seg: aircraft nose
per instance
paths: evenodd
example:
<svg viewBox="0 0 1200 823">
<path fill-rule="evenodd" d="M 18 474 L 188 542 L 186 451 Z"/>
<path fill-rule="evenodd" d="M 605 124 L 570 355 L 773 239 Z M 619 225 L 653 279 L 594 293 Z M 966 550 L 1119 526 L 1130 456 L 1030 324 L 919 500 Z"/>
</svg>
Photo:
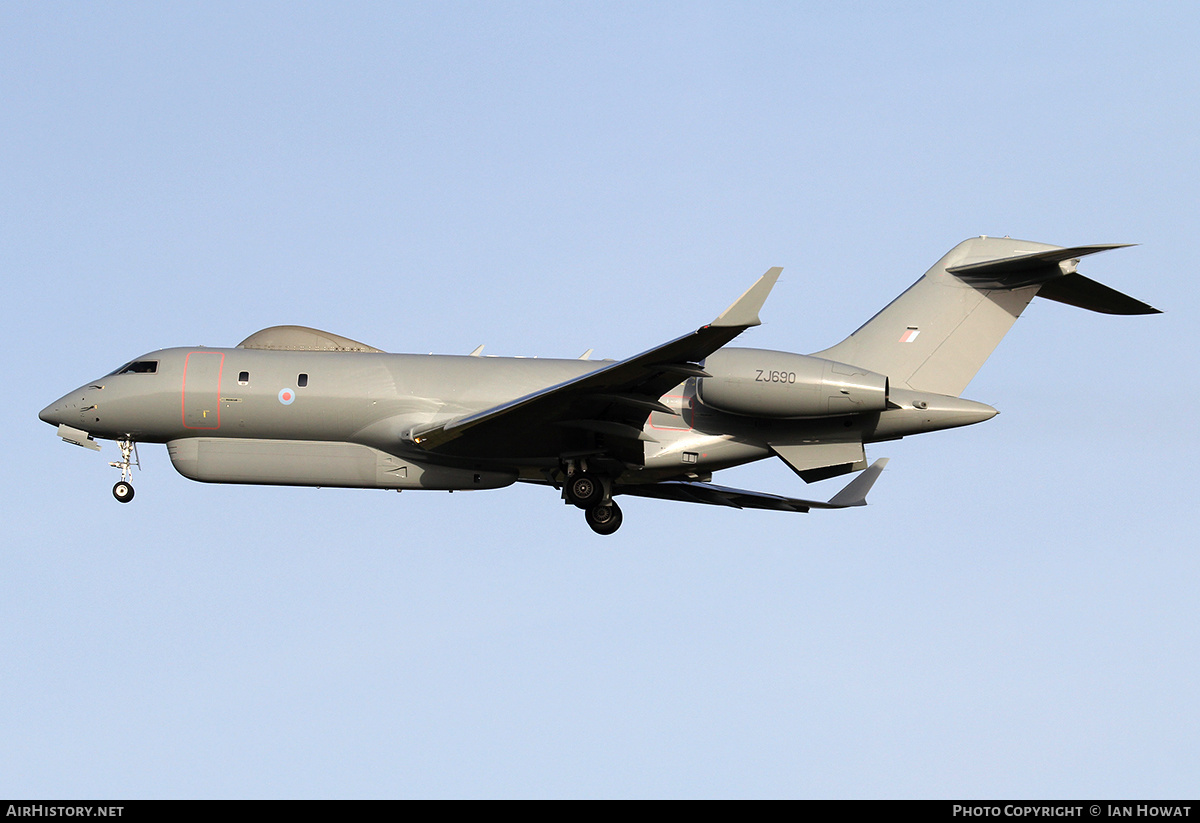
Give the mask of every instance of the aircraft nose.
<svg viewBox="0 0 1200 823">
<path fill-rule="evenodd" d="M 73 424 L 78 425 L 78 421 L 80 402 L 80 393 L 78 390 L 61 397 L 41 410 L 38 415 L 41 420 L 52 425 Z"/>
<path fill-rule="evenodd" d="M 45 422 L 54 425 L 58 425 L 64 423 L 65 419 L 62 413 L 62 404 L 60 402 L 50 404 L 39 412 L 39 418 Z"/>
</svg>

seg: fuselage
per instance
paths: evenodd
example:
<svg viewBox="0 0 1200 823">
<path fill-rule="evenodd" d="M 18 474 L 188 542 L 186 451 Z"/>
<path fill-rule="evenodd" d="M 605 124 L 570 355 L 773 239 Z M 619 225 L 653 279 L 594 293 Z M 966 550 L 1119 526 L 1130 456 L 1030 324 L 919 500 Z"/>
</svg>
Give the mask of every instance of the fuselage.
<svg viewBox="0 0 1200 823">
<path fill-rule="evenodd" d="M 611 361 L 314 351 L 283 351 L 236 348 L 171 348 L 149 353 L 51 403 L 39 415 L 46 422 L 66 425 L 99 438 L 173 444 L 227 440 L 353 444 L 410 461 L 508 473 L 515 479 L 544 480 L 546 466 L 559 458 L 550 445 L 546 454 L 475 454 L 469 458 L 429 454 L 411 442 L 411 433 L 421 427 L 480 411 L 592 372 Z M 696 378 L 687 379 L 660 399 L 666 409 L 648 413 L 644 426 L 644 465 L 626 470 L 620 482 L 654 482 L 674 476 L 693 476 L 771 456 L 770 442 L 837 439 L 871 442 L 978 422 L 996 414 L 991 407 L 957 398 L 894 390 L 887 411 L 800 419 L 769 419 L 721 412 L 705 405 L 698 396 Z M 180 461 L 175 466 L 192 477 Z M 361 485 L 377 486 L 370 478 Z"/>
<path fill-rule="evenodd" d="M 861 506 L 887 462 L 882 456 L 869 465 L 864 445 L 982 422 L 998 413 L 991 407 L 959 396 L 1028 304 L 1037 296 L 1109 314 L 1154 314 L 1157 309 L 1077 274 L 1078 259 L 1119 245 L 1063 247 L 1004 238 L 979 237 L 959 243 L 912 285 L 843 341 L 814 355 L 728 346 L 760 321 L 759 313 L 782 270 L 773 266 L 710 323 L 621 361 L 392 354 L 336 334 L 302 326 L 272 326 L 253 333 L 234 348 L 174 348 L 151 352 L 57 400 L 39 414 L 67 442 L 98 451 L 97 437 L 116 440 L 121 453 L 115 499 L 130 502 L 136 441 L 165 443 L 174 467 L 186 477 L 203 482 L 394 489 L 455 490 L 497 488 L 521 481 L 554 486 L 598 534 L 614 534 L 623 519 L 615 498 L 621 494 L 706 504 L 800 512 Z M 806 483 L 858 472 L 844 488 L 823 502 L 709 483 L 715 471 L 776 455 Z"/>
</svg>

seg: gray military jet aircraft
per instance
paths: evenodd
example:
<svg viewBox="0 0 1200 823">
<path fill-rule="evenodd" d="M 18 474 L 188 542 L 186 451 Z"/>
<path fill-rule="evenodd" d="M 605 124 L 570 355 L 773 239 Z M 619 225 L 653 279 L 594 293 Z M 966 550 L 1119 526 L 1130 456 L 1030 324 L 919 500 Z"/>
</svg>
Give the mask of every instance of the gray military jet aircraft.
<svg viewBox="0 0 1200 823">
<path fill-rule="evenodd" d="M 977 423 L 995 416 L 996 409 L 958 396 L 1034 296 L 1110 314 L 1151 314 L 1158 310 L 1076 273 L 1079 258 L 1122 245 L 1061 247 L 1006 238 L 979 237 L 958 244 L 912 286 L 841 343 L 812 355 L 725 346 L 759 321 L 758 314 L 782 269 L 772 268 L 711 324 L 622 361 L 509 358 L 391 354 L 340 336 L 304 327 L 280 326 L 257 331 L 234 348 L 171 348 L 145 354 L 50 404 L 39 414 L 67 442 L 99 450 L 95 437 L 117 440 L 121 453 L 115 499 L 129 503 L 136 442 L 166 443 L 173 466 L 187 478 L 205 482 L 432 490 L 495 489 L 520 481 L 555 487 L 565 501 L 584 510 L 589 527 L 602 535 L 617 531 L 623 516 L 614 498 L 623 494 L 718 505 L 799 512 L 860 506 L 886 463 L 884 458 L 867 467 L 864 444 Z M 807 483 L 866 469 L 826 503 L 713 485 L 713 471 L 777 455 Z"/>
</svg>

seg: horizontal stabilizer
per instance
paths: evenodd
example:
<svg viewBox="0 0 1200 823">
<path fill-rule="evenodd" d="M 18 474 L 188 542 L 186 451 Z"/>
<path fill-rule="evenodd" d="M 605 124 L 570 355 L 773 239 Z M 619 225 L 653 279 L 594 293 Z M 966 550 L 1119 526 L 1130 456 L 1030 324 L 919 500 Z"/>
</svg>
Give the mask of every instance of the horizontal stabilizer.
<svg viewBox="0 0 1200 823">
<path fill-rule="evenodd" d="M 1077 273 L 1075 268 L 1081 257 L 1108 250 L 1128 247 L 1135 244 L 1098 244 L 1022 253 L 1002 258 L 948 267 L 947 272 L 979 289 L 1010 289 L 1040 284 L 1037 296 L 1101 313 L 1121 315 L 1136 315 L 1162 313 L 1149 305 Z"/>
<path fill-rule="evenodd" d="M 1077 274 L 1076 269 L 1082 257 L 1132 244 L 1102 244 L 1065 247 L 1014 239 L 982 236 L 964 241 L 949 251 L 914 284 L 843 341 L 814 355 L 888 376 L 891 388 L 958 397 L 1018 318 L 1036 296 L 1108 314 L 1154 314 L 1157 309 Z"/>
<path fill-rule="evenodd" d="M 1109 250 L 1128 247 L 1135 244 L 1095 244 L 1090 245 L 1020 253 L 1002 258 L 946 267 L 946 271 L 979 288 L 1013 288 L 1045 282 L 1061 275 L 1074 272 L 1078 259 L 1084 256 Z"/>
<path fill-rule="evenodd" d="M 888 462 L 888 458 L 880 458 L 827 502 L 806 500 L 741 489 L 720 486 L 709 483 L 688 481 L 669 481 L 652 484 L 619 486 L 612 493 L 724 506 L 807 513 L 811 509 L 837 509 L 866 505 L 866 496 Z"/>
<path fill-rule="evenodd" d="M 1158 309 L 1109 287 L 1081 275 L 1074 273 L 1045 283 L 1036 296 L 1101 313 L 1117 315 L 1141 315 L 1162 313 Z"/>
</svg>

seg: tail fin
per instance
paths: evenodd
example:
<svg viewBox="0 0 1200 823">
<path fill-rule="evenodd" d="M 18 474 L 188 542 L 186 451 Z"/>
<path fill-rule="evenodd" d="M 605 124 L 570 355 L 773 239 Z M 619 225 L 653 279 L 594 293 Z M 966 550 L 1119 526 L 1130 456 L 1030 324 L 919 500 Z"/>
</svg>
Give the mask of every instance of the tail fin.
<svg viewBox="0 0 1200 823">
<path fill-rule="evenodd" d="M 1080 257 L 1124 245 L 1098 245 L 1067 248 L 1007 238 L 979 237 L 962 242 L 943 257 L 924 276 L 841 343 L 814 355 L 858 366 L 889 376 L 892 385 L 958 397 L 1032 299 L 1037 295 L 1090 310 L 1115 314 L 1152 314 L 1159 310 L 1075 273 Z"/>
</svg>

